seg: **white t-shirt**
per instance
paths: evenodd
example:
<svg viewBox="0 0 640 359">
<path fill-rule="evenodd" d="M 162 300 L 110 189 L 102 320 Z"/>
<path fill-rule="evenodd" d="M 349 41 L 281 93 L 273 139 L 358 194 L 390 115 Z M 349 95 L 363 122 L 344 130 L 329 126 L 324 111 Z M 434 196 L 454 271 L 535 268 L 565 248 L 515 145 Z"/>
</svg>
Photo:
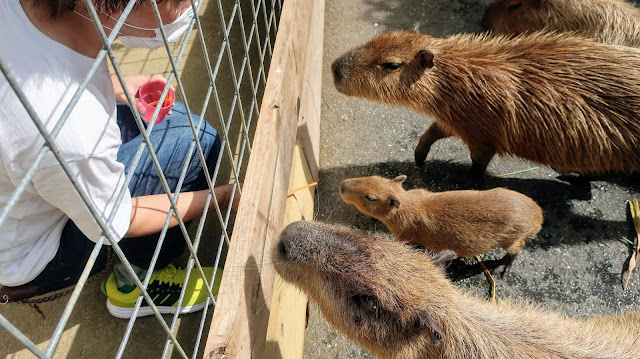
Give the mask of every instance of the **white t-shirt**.
<svg viewBox="0 0 640 359">
<path fill-rule="evenodd" d="M 56 254 L 63 228 L 69 217 L 90 240 L 96 241 L 102 232 L 88 209 L 53 155 L 49 151 L 40 163 L 34 175 L 4 224 L 0 225 L 0 284 L 8 286 L 20 285 L 33 280 Z M 24 12 L 18 0 L 0 0 L 0 57 L 6 64 L 50 133 L 94 61 L 47 37 L 32 24 Z M 103 61 L 55 140 L 75 176 L 105 221 L 109 217 L 118 193 L 123 186 L 125 175 L 123 165 L 115 160 L 121 141 L 116 119 L 115 97 L 106 62 Z M 22 180 L 45 142 L 4 76 L 0 72 L 0 208 L 5 208 L 18 183 Z M 122 238 L 129 228 L 131 208 L 131 199 L 128 189 L 110 229 L 116 238 Z"/>
</svg>

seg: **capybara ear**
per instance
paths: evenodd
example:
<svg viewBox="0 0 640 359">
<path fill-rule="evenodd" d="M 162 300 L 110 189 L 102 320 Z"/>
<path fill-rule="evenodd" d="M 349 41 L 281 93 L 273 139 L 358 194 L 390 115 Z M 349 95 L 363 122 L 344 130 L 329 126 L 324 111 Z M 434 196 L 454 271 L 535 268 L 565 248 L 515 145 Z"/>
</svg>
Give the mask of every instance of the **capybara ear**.
<svg viewBox="0 0 640 359">
<path fill-rule="evenodd" d="M 407 176 L 405 175 L 400 175 L 396 177 L 393 180 L 399 184 L 401 184 L 406 180 Z"/>
<path fill-rule="evenodd" d="M 389 199 L 389 204 L 392 208 L 393 207 L 399 208 L 401 201 L 400 203 L 399 197 L 398 199 L 395 195 L 391 195 Z"/>
<path fill-rule="evenodd" d="M 434 54 L 429 50 L 424 49 L 422 50 L 421 50 L 417 53 L 416 57 L 419 61 L 421 67 L 425 69 L 432 68 L 434 65 Z"/>
<path fill-rule="evenodd" d="M 415 325 L 417 330 L 422 330 L 426 328 L 432 333 L 433 342 L 437 342 L 445 337 L 440 328 L 429 314 L 425 312 L 421 312 L 416 320 Z"/>
</svg>

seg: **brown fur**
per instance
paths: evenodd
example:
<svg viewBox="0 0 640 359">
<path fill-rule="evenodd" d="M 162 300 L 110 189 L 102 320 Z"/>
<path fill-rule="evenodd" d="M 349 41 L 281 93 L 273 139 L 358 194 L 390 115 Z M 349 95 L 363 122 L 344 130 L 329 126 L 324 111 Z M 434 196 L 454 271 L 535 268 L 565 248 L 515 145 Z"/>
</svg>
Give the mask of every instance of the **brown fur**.
<svg viewBox="0 0 640 359">
<path fill-rule="evenodd" d="M 407 176 L 399 176 L 394 179 L 387 179 L 376 176 L 345 179 L 340 186 L 340 194 L 345 201 L 354 205 L 362 212 L 383 222 L 398 240 L 420 245 L 432 251 L 451 250 L 459 256 L 468 257 L 483 254 L 497 248 L 503 248 L 508 254 L 508 260 L 512 260 L 524 246 L 527 239 L 534 238 L 541 228 L 543 217 L 542 209 L 530 198 L 520 193 L 503 188 L 498 188 L 482 191 L 469 190 L 463 191 L 431 192 L 425 189 L 404 190 L 402 184 Z"/>
<path fill-rule="evenodd" d="M 561 34 L 552 35 L 540 33 L 512 38 L 486 35 L 455 35 L 446 39 L 406 32 L 393 32 L 378 37 L 335 60 L 332 66 L 335 86 L 341 93 L 408 107 L 434 117 L 435 121 L 422 137 L 414 152 L 418 165 L 425 160 L 432 144 L 440 138 L 457 135 L 469 147 L 472 160 L 472 176 L 481 176 L 495 153 L 512 155 L 550 166 L 560 172 L 597 174 L 611 172 L 630 172 L 640 170 L 640 49 L 602 44 L 585 39 Z"/>
<path fill-rule="evenodd" d="M 624 1 L 618 0 L 500 0 L 487 11 L 483 20 L 483 27 L 496 33 L 507 34 L 517 34 L 542 30 L 561 32 L 569 32 L 601 42 L 610 44 L 640 47 L 640 9 Z"/>
<path fill-rule="evenodd" d="M 431 358 L 456 359 L 554 359 L 595 358 L 638 359 L 640 316 L 632 315 L 619 319 L 577 320 L 530 305 L 507 301 L 495 304 L 459 291 L 445 276 L 437 264 L 426 255 L 402 243 L 354 232 L 348 229 L 314 222 L 295 222 L 281 232 L 277 246 L 272 255 L 276 270 L 284 279 L 297 285 L 315 301 L 328 321 L 342 332 L 380 358 L 414 359 Z"/>
</svg>

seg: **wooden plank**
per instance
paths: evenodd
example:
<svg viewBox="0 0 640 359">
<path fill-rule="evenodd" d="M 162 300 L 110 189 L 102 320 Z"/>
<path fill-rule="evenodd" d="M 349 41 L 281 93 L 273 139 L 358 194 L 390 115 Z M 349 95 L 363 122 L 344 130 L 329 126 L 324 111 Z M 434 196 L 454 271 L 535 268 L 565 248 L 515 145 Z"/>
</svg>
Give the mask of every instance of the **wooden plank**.
<svg viewBox="0 0 640 359">
<path fill-rule="evenodd" d="M 315 22 L 318 0 L 286 0 L 283 6 L 279 28 L 253 144 L 252 155 L 249 161 L 239 209 L 237 214 L 223 276 L 203 358 L 261 358 L 264 353 L 266 332 L 271 304 L 274 279 L 274 270 L 269 257 L 273 237 L 282 226 L 300 109 L 304 75 L 307 64 L 308 46 L 318 46 L 310 42 L 311 25 Z"/>
<path fill-rule="evenodd" d="M 324 0 L 315 2 L 314 17 L 309 42 L 314 45 L 308 46 L 308 53 L 307 58 L 308 64 L 305 68 L 301 106 L 300 126 L 298 130 L 298 136 L 304 148 L 304 152 L 307 157 L 307 163 L 309 164 L 314 181 L 318 181 L 319 152 L 320 116 L 321 102 L 322 80 L 322 69 L 323 57 L 324 13 Z"/>
<path fill-rule="evenodd" d="M 314 22 L 311 26 L 311 30 L 304 76 L 300 110 L 298 133 L 298 141 L 295 149 L 289 190 L 292 191 L 318 180 L 319 154 L 319 133 L 322 73 L 324 16 L 324 0 L 316 2 L 314 11 Z M 284 281 L 276 274 L 264 355 L 264 359 L 299 359 L 303 357 L 304 349 L 304 336 L 307 323 L 307 297 L 299 289 Z M 284 225 L 300 220 L 312 220 L 316 187 L 311 187 L 294 193 L 288 197 Z"/>
<path fill-rule="evenodd" d="M 267 332 L 264 359 L 302 359 L 304 348 L 304 334 L 306 326 L 307 299 L 303 292 L 292 285 L 285 282 L 276 274 L 268 328 Z M 285 225 L 300 220 L 309 220 L 313 219 L 315 187 L 310 187 L 295 192 L 288 196 L 285 214 Z M 289 191 L 293 191 L 314 182 L 311 172 L 299 142 L 295 147 Z"/>
</svg>

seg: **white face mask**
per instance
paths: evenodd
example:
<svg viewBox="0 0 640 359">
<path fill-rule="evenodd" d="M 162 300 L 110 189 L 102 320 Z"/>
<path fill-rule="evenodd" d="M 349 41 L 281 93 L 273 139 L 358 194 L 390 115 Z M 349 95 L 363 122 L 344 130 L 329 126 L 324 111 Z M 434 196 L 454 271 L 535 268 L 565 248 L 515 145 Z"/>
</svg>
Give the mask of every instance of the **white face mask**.
<svg viewBox="0 0 640 359">
<path fill-rule="evenodd" d="M 118 37 L 123 45 L 128 48 L 143 48 L 156 49 L 164 45 L 164 42 L 159 28 L 151 28 L 153 29 L 139 27 L 124 23 L 126 26 L 141 30 L 155 31 L 155 37 L 145 37 L 122 35 Z M 180 38 L 187 30 L 194 15 L 193 9 L 190 5 L 174 22 L 168 24 L 164 24 L 164 31 L 169 43 L 177 42 Z"/>
<path fill-rule="evenodd" d="M 149 37 L 131 36 L 120 33 L 119 37 L 118 37 L 123 45 L 128 48 L 143 48 L 156 49 L 164 45 L 161 32 L 159 28 L 145 28 L 127 24 L 125 21 L 124 26 L 140 30 L 155 31 L 155 37 Z M 172 43 L 178 41 L 188 28 L 194 16 L 193 8 L 189 6 L 174 22 L 164 25 L 165 34 L 168 42 Z M 92 20 L 84 15 L 74 10 L 72 11 L 89 20 Z M 112 28 L 102 25 L 104 27 L 110 30 L 114 30 Z M 117 19 L 107 15 L 110 18 L 117 21 Z"/>
</svg>

